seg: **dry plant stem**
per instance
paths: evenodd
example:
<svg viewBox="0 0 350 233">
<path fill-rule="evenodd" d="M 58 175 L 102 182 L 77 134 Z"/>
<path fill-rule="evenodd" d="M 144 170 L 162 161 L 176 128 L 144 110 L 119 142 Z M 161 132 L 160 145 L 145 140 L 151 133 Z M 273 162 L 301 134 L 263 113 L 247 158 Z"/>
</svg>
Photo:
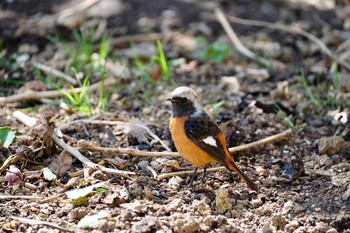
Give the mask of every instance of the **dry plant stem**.
<svg viewBox="0 0 350 233">
<path fill-rule="evenodd" d="M 235 147 L 229 148 L 229 152 L 232 153 L 239 152 L 237 151 L 242 151 L 257 147 L 270 143 L 272 143 L 278 141 L 289 139 L 292 135 L 292 130 L 290 129 L 287 130 L 281 133 L 262 139 L 258 141 L 243 145 L 242 145 Z"/>
<path fill-rule="evenodd" d="M 40 63 L 33 61 L 33 65 L 42 71 L 49 73 L 57 77 L 65 79 L 66 81 L 72 83 L 70 84 L 76 85 L 78 84 L 77 80 L 70 76 L 65 74 L 62 72 L 58 70 Z"/>
<path fill-rule="evenodd" d="M 276 30 L 286 31 L 292 33 L 296 33 L 301 35 L 312 41 L 317 44 L 324 53 L 325 53 L 339 64 L 346 68 L 348 70 L 350 70 L 350 64 L 346 62 L 341 58 L 337 55 L 332 52 L 323 42 L 323 41 L 311 34 L 298 27 L 294 26 L 290 26 L 276 23 L 272 23 L 260 21 L 243 19 L 232 16 L 227 16 L 228 20 L 231 22 L 246 25 L 253 26 L 264 27 Z"/>
<path fill-rule="evenodd" d="M 74 232 L 74 230 L 69 229 L 61 227 L 58 225 L 57 224 L 44 221 L 30 219 L 21 217 L 13 216 L 12 215 L 8 217 L 12 218 L 11 219 L 19 221 L 19 222 L 31 225 L 37 225 L 44 226 L 52 228 L 57 229 L 63 232 Z"/>
<path fill-rule="evenodd" d="M 227 19 L 224 14 L 220 9 L 216 8 L 214 11 L 217 18 L 221 24 L 231 41 L 236 48 L 240 53 L 253 60 L 257 61 L 265 66 L 269 67 L 271 63 L 267 60 L 261 57 L 256 56 L 253 52 L 248 49 L 243 45 L 234 31 L 230 25 Z"/>
<path fill-rule="evenodd" d="M 10 96 L 6 97 L 0 97 L 0 105 L 3 104 L 14 102 L 31 99 L 51 98 L 60 97 L 64 95 L 61 91 L 56 90 L 50 91 L 36 92 L 38 91 L 27 90 L 27 91 Z M 93 84 L 86 88 L 85 89 L 86 91 L 90 91 L 97 90 L 100 88 L 102 82 L 100 81 L 98 82 Z M 115 79 L 113 78 L 109 78 L 105 80 L 104 81 L 104 86 L 108 86 L 112 85 L 115 81 Z M 73 90 L 71 89 L 63 89 L 70 94 L 74 92 L 79 93 L 84 89 L 82 88 L 74 88 Z"/>
<path fill-rule="evenodd" d="M 66 18 L 78 13 L 88 8 L 101 1 L 102 0 L 85 0 L 76 5 L 75 3 L 73 6 L 74 7 L 71 7 L 62 11 L 58 13 L 57 20 L 59 22 L 61 22 Z"/>
<path fill-rule="evenodd" d="M 86 141 L 79 141 L 79 148 L 90 151 L 114 154 L 126 154 L 134 156 L 154 157 L 171 156 L 181 156 L 176 152 L 152 152 L 142 151 L 137 149 L 125 148 L 116 148 L 104 147 L 96 146 Z M 229 148 L 230 153 L 234 153 L 240 151 L 246 150 L 267 144 L 268 143 L 272 143 L 277 141 L 286 140 L 292 136 L 292 131 L 293 130 L 289 129 L 283 132 L 263 139 L 255 142 L 235 147 Z"/>
<path fill-rule="evenodd" d="M 179 176 L 187 174 L 193 174 L 193 173 L 192 169 L 191 171 L 183 171 L 168 173 L 160 175 L 156 177 L 157 180 L 161 180 L 167 178 L 175 176 Z M 219 166 L 221 167 L 210 168 L 205 171 L 209 172 L 213 172 L 222 170 L 227 169 L 223 166 Z M 201 170 L 197 170 L 197 173 L 203 173 L 204 171 L 204 169 L 199 169 Z"/>
<path fill-rule="evenodd" d="M 165 37 L 163 34 L 157 33 L 153 33 L 149 34 L 143 34 L 135 35 L 121 36 L 112 40 L 111 42 L 111 46 L 114 47 L 121 47 L 126 45 L 130 43 L 130 41 L 134 41 L 135 43 L 139 42 L 152 41 L 161 40 Z"/>
<path fill-rule="evenodd" d="M 135 156 L 150 157 L 154 157 L 173 156 L 178 156 L 180 155 L 176 152 L 152 152 L 129 148 L 116 148 L 104 147 L 96 146 L 86 141 L 80 141 L 79 144 L 79 148 L 86 150 L 95 152 L 97 151 L 102 153 L 119 154 L 126 154 Z"/>
<path fill-rule="evenodd" d="M 44 199 L 44 197 L 32 196 L 24 196 L 8 195 L 0 195 L 0 200 L 25 200 L 36 201 L 40 201 Z"/>
<path fill-rule="evenodd" d="M 318 169 L 307 169 L 309 168 L 305 169 L 307 172 L 312 174 L 315 175 L 330 177 L 332 177 L 336 175 L 333 172 L 320 170 Z"/>
<path fill-rule="evenodd" d="M 120 170 L 107 168 L 103 166 L 94 163 L 85 157 L 76 149 L 68 145 L 60 138 L 56 135 L 52 134 L 51 137 L 54 142 L 63 149 L 65 150 L 75 157 L 85 165 L 93 169 L 97 169 L 107 173 L 122 176 L 127 178 L 131 178 L 129 177 L 132 176 L 137 175 L 133 172 L 126 171 L 122 171 Z"/>
<path fill-rule="evenodd" d="M 120 121 L 110 121 L 96 120 L 84 119 L 86 120 L 81 120 L 73 121 L 68 124 L 62 125 L 59 129 L 61 130 L 66 129 L 69 125 L 73 124 L 82 123 L 90 124 L 107 125 L 113 125 L 130 126 L 134 126 L 142 128 L 146 130 L 149 135 L 163 146 L 167 151 L 171 151 L 171 149 L 156 135 L 145 125 L 144 124 L 128 122 Z"/>
</svg>

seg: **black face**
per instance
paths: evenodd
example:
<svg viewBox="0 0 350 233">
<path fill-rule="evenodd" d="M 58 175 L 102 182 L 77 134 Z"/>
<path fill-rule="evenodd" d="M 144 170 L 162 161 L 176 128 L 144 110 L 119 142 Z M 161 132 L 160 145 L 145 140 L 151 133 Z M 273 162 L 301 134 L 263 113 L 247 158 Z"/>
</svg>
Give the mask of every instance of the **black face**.
<svg viewBox="0 0 350 233">
<path fill-rule="evenodd" d="M 176 97 L 172 97 L 171 102 L 172 102 L 173 114 L 174 117 L 188 116 L 195 112 L 195 110 L 196 110 L 192 101 L 187 99 L 186 97 L 182 97 L 174 96 Z"/>
</svg>

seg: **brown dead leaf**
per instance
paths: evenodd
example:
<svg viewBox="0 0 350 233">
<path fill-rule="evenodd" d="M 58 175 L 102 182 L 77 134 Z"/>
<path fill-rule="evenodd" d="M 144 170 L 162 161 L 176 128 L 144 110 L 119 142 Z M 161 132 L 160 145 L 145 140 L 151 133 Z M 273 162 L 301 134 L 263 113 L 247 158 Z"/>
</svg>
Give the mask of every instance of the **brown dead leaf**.
<svg viewBox="0 0 350 233">
<path fill-rule="evenodd" d="M 124 169 L 125 167 L 125 163 L 126 165 L 127 161 L 117 157 L 113 157 L 115 158 L 107 158 L 104 160 L 112 164 L 118 168 L 119 169 Z"/>
<path fill-rule="evenodd" d="M 150 75 L 151 75 L 152 79 L 157 80 L 155 81 L 161 80 L 163 74 L 162 67 L 158 64 L 153 70 Z"/>
<path fill-rule="evenodd" d="M 21 87 L 20 87 L 18 92 L 20 93 L 23 92 L 30 90 L 35 91 L 46 91 L 46 87 L 44 83 L 40 81 L 36 80 L 32 80 L 34 81 L 30 81 L 25 84 Z"/>
<path fill-rule="evenodd" d="M 180 166 L 177 160 L 172 160 L 166 165 L 171 168 L 173 169 L 171 170 L 179 170 L 180 168 Z"/>
<path fill-rule="evenodd" d="M 108 205 L 108 206 L 112 208 L 118 206 L 122 203 L 125 203 L 125 200 L 123 198 L 122 199 L 118 193 L 111 193 L 109 194 L 104 198 L 103 203 Z"/>
<path fill-rule="evenodd" d="M 58 157 L 57 157 L 52 161 L 48 167 L 57 177 L 62 177 L 72 166 L 72 156 L 66 151 L 62 151 Z"/>
</svg>

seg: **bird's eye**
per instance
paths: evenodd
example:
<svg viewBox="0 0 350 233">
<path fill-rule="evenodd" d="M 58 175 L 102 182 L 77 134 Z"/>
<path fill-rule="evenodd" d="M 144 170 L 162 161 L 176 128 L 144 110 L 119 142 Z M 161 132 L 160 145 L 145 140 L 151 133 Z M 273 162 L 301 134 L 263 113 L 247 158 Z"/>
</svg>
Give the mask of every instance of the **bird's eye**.
<svg viewBox="0 0 350 233">
<path fill-rule="evenodd" d="M 181 100 L 179 101 L 183 102 L 187 102 L 187 98 L 185 97 L 183 97 L 179 99 Z"/>
</svg>

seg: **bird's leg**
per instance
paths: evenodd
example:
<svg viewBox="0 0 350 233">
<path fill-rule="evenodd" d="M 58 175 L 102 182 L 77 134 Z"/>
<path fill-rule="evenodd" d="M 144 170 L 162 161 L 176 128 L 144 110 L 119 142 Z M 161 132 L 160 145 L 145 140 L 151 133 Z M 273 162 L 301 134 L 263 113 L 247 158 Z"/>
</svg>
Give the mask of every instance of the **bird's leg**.
<svg viewBox="0 0 350 233">
<path fill-rule="evenodd" d="M 189 183 L 186 187 L 186 189 L 190 188 L 193 184 L 194 180 L 195 179 L 198 168 L 196 167 L 191 178 L 190 182 Z"/>
<path fill-rule="evenodd" d="M 200 181 L 203 182 L 206 176 L 207 170 L 206 166 L 204 166 L 203 170 L 204 168 L 204 171 L 200 177 Z"/>
</svg>

